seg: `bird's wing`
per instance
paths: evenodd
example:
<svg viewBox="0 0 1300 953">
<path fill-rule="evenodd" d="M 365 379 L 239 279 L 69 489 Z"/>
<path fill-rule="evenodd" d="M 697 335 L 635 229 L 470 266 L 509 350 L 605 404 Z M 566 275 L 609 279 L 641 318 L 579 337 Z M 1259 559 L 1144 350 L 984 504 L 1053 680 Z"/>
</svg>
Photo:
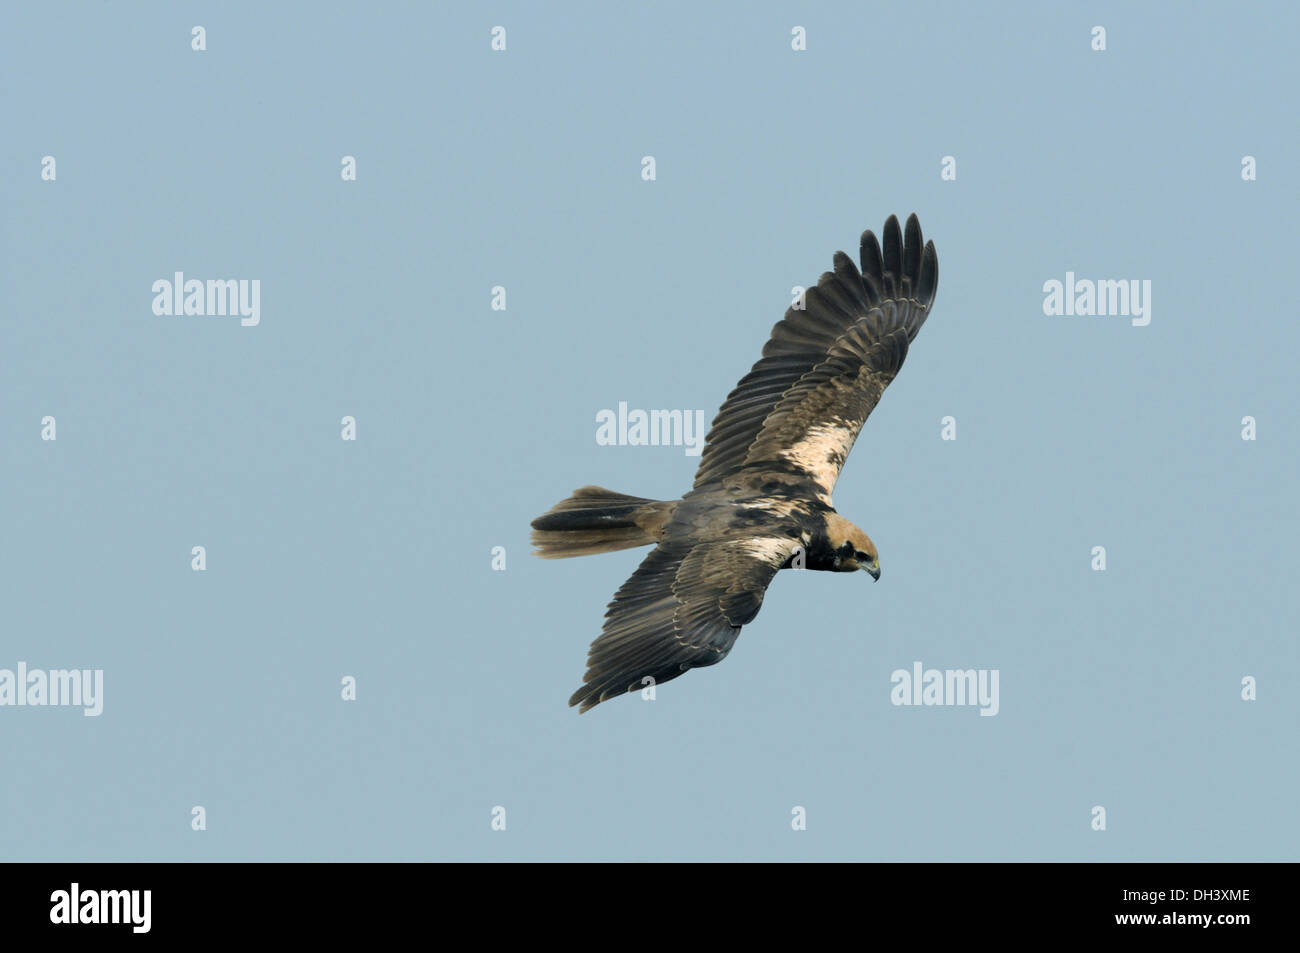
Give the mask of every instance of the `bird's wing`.
<svg viewBox="0 0 1300 953">
<path fill-rule="evenodd" d="M 938 265 L 933 243 L 924 244 L 916 215 L 907 219 L 905 235 L 893 215 L 885 222 L 882 245 L 871 231 L 863 232 L 860 248 L 861 271 L 843 251 L 834 255 L 834 271 L 823 274 L 818 284 L 805 293 L 803 310 L 792 307 L 774 328 L 758 362 L 729 395 L 714 419 L 695 479 L 697 489 L 749 466 L 764 465 L 808 476 L 821 487 L 827 500 L 863 423 L 902 364 L 909 345 L 928 315 L 937 289 Z"/>
<path fill-rule="evenodd" d="M 757 615 L 768 583 L 800 542 L 795 536 L 749 536 L 693 543 L 687 538 L 660 543 L 621 588 L 609 605 L 602 633 L 591 645 L 584 682 L 568 702 L 584 712 L 602 701 L 646 687 L 642 680 L 649 676 L 657 685 L 677 677 L 690 668 L 716 664 L 729 653 L 742 627 Z"/>
</svg>

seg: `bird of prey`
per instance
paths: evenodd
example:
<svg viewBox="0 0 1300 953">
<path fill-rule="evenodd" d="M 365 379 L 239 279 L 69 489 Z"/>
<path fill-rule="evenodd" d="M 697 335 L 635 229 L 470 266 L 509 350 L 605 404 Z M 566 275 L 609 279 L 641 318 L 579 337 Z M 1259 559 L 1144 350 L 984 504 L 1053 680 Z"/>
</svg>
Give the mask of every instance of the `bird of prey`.
<svg viewBox="0 0 1300 953">
<path fill-rule="evenodd" d="M 835 254 L 832 268 L 776 323 L 757 363 L 726 398 L 709 431 L 692 490 L 678 501 L 656 501 L 586 485 L 531 523 L 536 556 L 564 558 L 657 544 L 609 604 L 602 634 L 591 644 L 584 683 L 569 700 L 583 712 L 606 700 L 721 661 L 732 648 L 742 627 L 754 619 L 775 573 L 791 566 L 834 572 L 865 571 L 878 581 L 881 567 L 876 546 L 866 533 L 835 511 L 831 496 L 838 476 L 863 424 L 900 368 L 934 301 L 939 269 L 933 242 L 925 243 L 915 214 L 902 229 L 894 215 L 886 221 L 880 242 L 869 229 L 860 238 L 860 269 L 843 251 Z"/>
</svg>

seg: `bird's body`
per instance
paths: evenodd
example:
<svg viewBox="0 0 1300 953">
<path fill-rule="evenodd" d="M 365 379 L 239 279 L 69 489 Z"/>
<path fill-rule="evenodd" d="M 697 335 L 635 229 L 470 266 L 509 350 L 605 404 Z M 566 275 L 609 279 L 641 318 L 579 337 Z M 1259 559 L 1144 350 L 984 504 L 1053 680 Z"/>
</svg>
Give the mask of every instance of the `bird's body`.
<svg viewBox="0 0 1300 953">
<path fill-rule="evenodd" d="M 792 567 L 841 572 L 864 570 L 879 579 L 879 555 L 869 536 L 835 511 L 831 498 L 834 484 L 865 420 L 902 364 L 909 346 L 929 312 L 937 285 L 937 260 L 932 243 L 922 247 L 920 226 L 912 215 L 904 234 L 893 216 L 885 223 L 883 247 L 869 230 L 861 238 L 861 272 L 843 252 L 835 255 L 835 267 L 776 325 L 760 359 L 724 402 L 708 435 L 693 489 L 678 501 L 657 501 L 586 486 L 531 523 L 538 556 L 560 558 L 658 544 L 610 603 L 603 633 L 591 646 L 585 683 L 569 700 L 584 711 L 612 697 L 675 678 L 691 668 L 715 664 L 728 654 L 741 628 L 756 616 L 768 585 L 779 569 Z"/>
</svg>

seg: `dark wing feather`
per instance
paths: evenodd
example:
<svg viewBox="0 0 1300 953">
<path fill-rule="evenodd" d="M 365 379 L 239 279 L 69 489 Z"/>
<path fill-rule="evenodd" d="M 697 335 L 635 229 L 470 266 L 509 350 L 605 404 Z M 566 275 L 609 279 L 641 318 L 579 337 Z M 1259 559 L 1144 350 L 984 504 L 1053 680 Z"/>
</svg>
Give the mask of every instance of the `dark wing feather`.
<svg viewBox="0 0 1300 953">
<path fill-rule="evenodd" d="M 733 390 L 714 419 L 694 482 L 697 488 L 751 465 L 773 463 L 807 472 L 824 487 L 827 498 L 861 426 L 906 356 L 907 345 L 914 338 L 930 310 L 937 286 L 938 268 L 933 242 L 924 244 L 919 222 L 913 214 L 906 223 L 906 234 L 892 215 L 883 227 L 883 248 L 871 231 L 864 232 L 860 242 L 861 270 L 841 251 L 834 256 L 834 270 L 823 274 L 817 285 L 806 292 L 803 311 L 792 307 L 774 327 L 760 359 Z M 776 444 L 783 439 L 802 452 L 781 454 Z M 813 452 L 834 460 L 811 461 Z"/>
<path fill-rule="evenodd" d="M 799 542 L 795 537 L 745 537 L 693 543 L 687 538 L 659 544 L 620 589 L 609 606 L 602 635 L 591 644 L 584 684 L 571 696 L 570 705 L 580 705 L 583 712 L 605 700 L 645 687 L 644 678 L 651 677 L 657 685 L 677 677 L 692 668 L 716 664 L 730 652 L 741 628 L 758 614 L 766 587 Z"/>
</svg>

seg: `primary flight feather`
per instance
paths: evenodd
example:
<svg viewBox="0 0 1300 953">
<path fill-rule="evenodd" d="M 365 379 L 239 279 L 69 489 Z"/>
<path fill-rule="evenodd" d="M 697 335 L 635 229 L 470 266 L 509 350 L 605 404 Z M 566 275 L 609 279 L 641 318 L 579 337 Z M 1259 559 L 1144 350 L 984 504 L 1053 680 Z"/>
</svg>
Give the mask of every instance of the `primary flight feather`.
<svg viewBox="0 0 1300 953">
<path fill-rule="evenodd" d="M 870 230 L 862 233 L 859 268 L 843 251 L 835 254 L 832 267 L 773 328 L 760 359 L 729 395 L 713 421 L 692 489 L 679 501 L 654 501 L 588 485 L 531 523 L 537 555 L 547 558 L 571 557 L 658 543 L 609 604 L 602 634 L 591 644 L 584 683 L 569 700 L 583 712 L 613 697 L 676 678 L 689 669 L 715 664 L 729 653 L 742 627 L 756 616 L 772 577 L 798 559 L 806 569 L 842 572 L 862 570 L 880 578 L 878 551 L 867 534 L 833 510 L 834 485 L 862 426 L 901 367 L 909 347 L 929 313 L 937 289 L 938 265 L 933 243 L 925 243 L 915 214 L 902 229 L 893 215 L 886 221 L 880 241 Z"/>
</svg>

